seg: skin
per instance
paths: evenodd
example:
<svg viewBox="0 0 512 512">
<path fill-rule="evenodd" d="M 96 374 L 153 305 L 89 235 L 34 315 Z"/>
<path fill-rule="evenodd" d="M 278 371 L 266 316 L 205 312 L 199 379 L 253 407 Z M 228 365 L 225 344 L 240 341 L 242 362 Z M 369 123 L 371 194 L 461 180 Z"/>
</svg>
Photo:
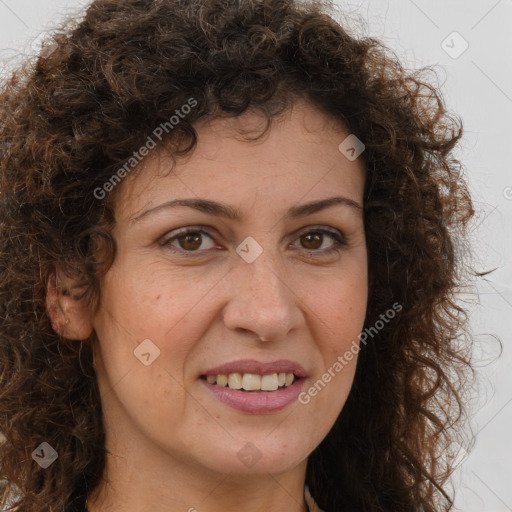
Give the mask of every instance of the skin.
<svg viewBox="0 0 512 512">
<path fill-rule="evenodd" d="M 90 512 L 141 512 L 300 511 L 305 510 L 303 497 L 307 457 L 327 434 L 342 409 L 352 385 L 357 357 L 351 360 L 307 405 L 296 402 L 272 414 L 248 414 L 231 408 L 215 399 L 199 378 L 207 369 L 246 357 L 266 362 L 285 358 L 300 363 L 307 371 L 305 390 L 315 383 L 356 340 L 363 327 L 367 301 L 367 254 L 362 211 L 340 204 L 296 220 L 284 218 L 290 207 L 340 195 L 362 205 L 365 175 L 362 160 L 349 161 L 337 148 L 348 134 L 342 125 L 302 100 L 275 122 L 265 138 L 249 143 L 240 136 L 240 129 L 257 132 L 264 126 L 262 116 L 251 110 L 235 120 L 225 118 L 197 125 L 198 146 L 192 154 L 178 160 L 173 169 L 167 152 L 155 149 L 140 166 L 137 173 L 124 178 L 116 205 L 116 226 L 113 234 L 119 247 L 115 262 L 101 283 L 101 307 L 95 315 L 49 282 L 47 304 L 54 328 L 71 339 L 85 339 L 95 332 L 94 354 L 106 430 L 107 462 L 105 480 L 87 500 Z M 197 197 L 218 201 L 239 209 L 244 218 L 240 222 L 210 215 L 187 207 L 165 208 L 132 221 L 146 211 L 172 199 Z M 253 263 L 247 263 L 235 250 L 249 235 L 258 242 L 264 251 Z M 133 353 L 144 339 L 149 339 L 160 349 L 160 356 L 146 367 Z M 236 454 L 250 441 L 262 456 L 251 468 L 243 464 Z M 316 227 L 341 232 L 347 242 L 338 252 L 326 253 L 336 242 L 328 235 L 314 237 Z M 172 239 L 179 229 L 190 226 L 208 231 L 197 239 Z M 57 284 L 72 286 L 73 282 L 57 273 Z M 180 251 L 196 254 L 192 257 L 181 256 Z"/>
</svg>

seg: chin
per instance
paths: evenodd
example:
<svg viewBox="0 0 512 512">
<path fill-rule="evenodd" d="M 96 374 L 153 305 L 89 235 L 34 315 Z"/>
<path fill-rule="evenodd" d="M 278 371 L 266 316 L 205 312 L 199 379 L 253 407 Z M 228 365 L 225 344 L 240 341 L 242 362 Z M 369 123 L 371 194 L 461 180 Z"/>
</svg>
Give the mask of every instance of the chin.
<svg viewBox="0 0 512 512">
<path fill-rule="evenodd" d="M 208 461 L 204 460 L 204 452 L 202 457 L 205 465 L 218 472 L 244 476 L 255 475 L 281 474 L 292 470 L 298 466 L 309 456 L 302 441 L 292 445 L 288 443 L 285 447 L 284 439 L 278 447 L 276 441 L 270 442 L 259 435 L 255 435 L 253 439 L 248 435 L 245 440 L 234 440 L 224 449 L 216 449 L 212 451 Z"/>
</svg>

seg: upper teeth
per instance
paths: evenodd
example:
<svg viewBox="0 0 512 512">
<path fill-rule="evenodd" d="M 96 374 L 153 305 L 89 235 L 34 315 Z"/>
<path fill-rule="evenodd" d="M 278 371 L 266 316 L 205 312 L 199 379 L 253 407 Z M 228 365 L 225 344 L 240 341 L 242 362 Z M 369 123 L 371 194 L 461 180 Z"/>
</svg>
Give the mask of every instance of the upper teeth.
<svg viewBox="0 0 512 512">
<path fill-rule="evenodd" d="M 293 373 L 277 373 L 262 375 L 247 373 L 232 373 L 228 374 L 208 375 L 207 382 L 211 384 L 216 384 L 220 386 L 238 390 L 242 389 L 246 391 L 273 391 L 283 386 L 288 386 L 292 384 L 295 377 Z"/>
</svg>

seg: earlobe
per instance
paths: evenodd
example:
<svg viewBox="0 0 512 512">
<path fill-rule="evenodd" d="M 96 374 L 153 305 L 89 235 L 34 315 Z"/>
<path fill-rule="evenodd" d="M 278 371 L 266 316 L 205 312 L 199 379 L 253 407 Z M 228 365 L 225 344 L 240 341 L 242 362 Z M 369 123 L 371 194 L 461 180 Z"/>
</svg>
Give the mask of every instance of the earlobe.
<svg viewBox="0 0 512 512">
<path fill-rule="evenodd" d="M 72 340 L 84 340 L 90 337 L 93 330 L 90 311 L 85 304 L 83 296 L 77 296 L 72 293 L 74 282 L 67 278 L 61 277 L 57 270 L 50 274 L 47 285 L 46 298 L 46 308 L 55 332 L 64 338 Z"/>
</svg>

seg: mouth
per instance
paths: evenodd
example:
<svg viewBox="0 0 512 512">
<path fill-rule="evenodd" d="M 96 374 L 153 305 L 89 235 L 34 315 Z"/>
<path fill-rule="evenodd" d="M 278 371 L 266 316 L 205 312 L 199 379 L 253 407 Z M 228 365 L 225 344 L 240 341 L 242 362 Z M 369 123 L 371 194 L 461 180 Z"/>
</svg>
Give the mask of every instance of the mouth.
<svg viewBox="0 0 512 512">
<path fill-rule="evenodd" d="M 307 374 L 304 368 L 297 363 L 287 360 L 282 360 L 266 363 L 253 360 L 239 360 L 206 371 L 200 376 L 200 380 L 208 392 L 217 400 L 230 407 L 249 414 L 266 414 L 277 413 L 292 404 L 297 398 L 305 384 Z"/>
<path fill-rule="evenodd" d="M 206 380 L 209 384 L 234 390 L 239 390 L 247 392 L 271 392 L 286 388 L 292 385 L 296 380 L 302 378 L 290 372 L 271 373 L 262 375 L 253 373 L 241 373 L 236 372 L 227 374 L 223 373 L 212 375 L 202 375 L 201 379 Z"/>
</svg>

